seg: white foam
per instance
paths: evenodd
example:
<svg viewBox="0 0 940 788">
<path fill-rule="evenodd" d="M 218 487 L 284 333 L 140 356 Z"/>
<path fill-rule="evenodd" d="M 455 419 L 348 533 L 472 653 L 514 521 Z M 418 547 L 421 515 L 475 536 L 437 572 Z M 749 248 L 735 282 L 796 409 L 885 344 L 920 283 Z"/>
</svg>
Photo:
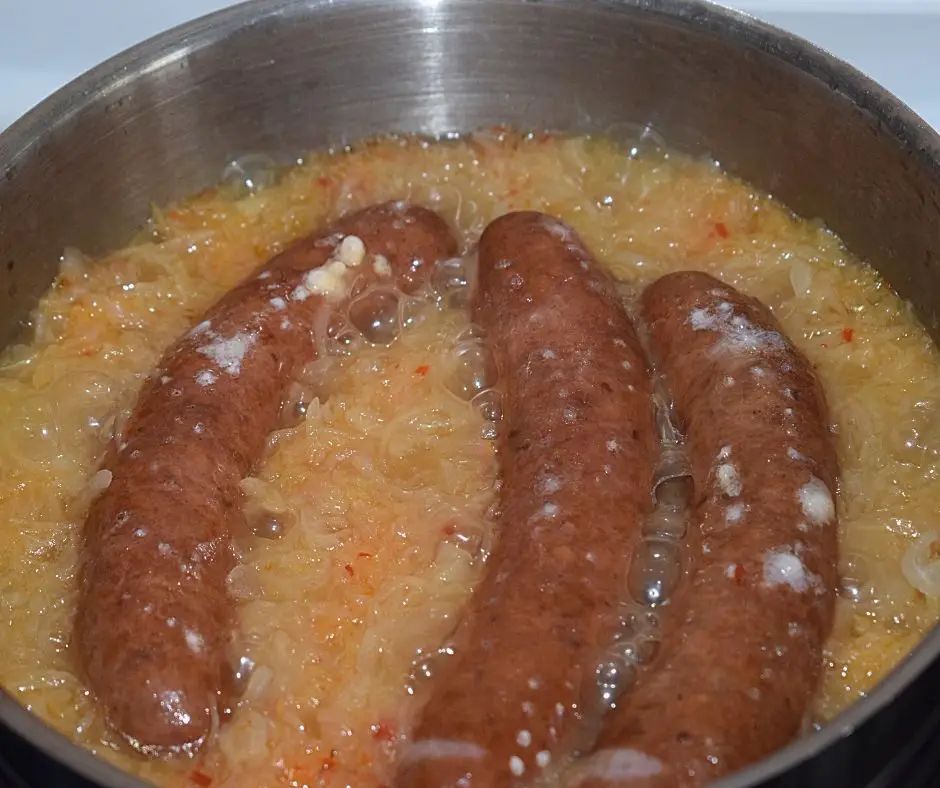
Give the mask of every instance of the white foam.
<svg viewBox="0 0 940 788">
<path fill-rule="evenodd" d="M 537 484 L 537 491 L 543 495 L 549 495 L 558 492 L 561 488 L 562 484 L 560 478 L 553 476 L 541 476 Z"/>
<path fill-rule="evenodd" d="M 391 266 L 387 258 L 384 255 L 376 254 L 373 263 L 373 271 L 380 277 L 390 277 L 392 272 Z"/>
<path fill-rule="evenodd" d="M 716 474 L 719 488 L 724 495 L 728 497 L 736 497 L 741 494 L 742 488 L 742 484 L 737 470 L 733 463 L 723 463 L 716 468 Z"/>
<path fill-rule="evenodd" d="M 209 344 L 197 349 L 197 352 L 211 359 L 225 372 L 232 376 L 238 376 L 241 371 L 241 365 L 246 355 L 257 339 L 257 333 L 251 332 L 238 332 L 232 337 L 224 339 L 218 337 Z"/>
<path fill-rule="evenodd" d="M 730 524 L 737 523 L 741 520 L 746 510 L 745 504 L 739 502 L 728 506 L 725 510 L 725 516 L 726 522 Z"/>
<path fill-rule="evenodd" d="M 720 334 L 722 338 L 720 345 L 736 351 L 754 351 L 762 349 L 781 349 L 785 347 L 785 342 L 779 332 L 762 329 L 753 325 L 745 316 L 736 314 L 731 303 L 723 300 L 714 307 L 695 308 L 691 310 L 687 321 L 694 331 L 709 331 Z"/>
<path fill-rule="evenodd" d="M 543 519 L 550 519 L 556 517 L 559 512 L 559 508 L 557 504 L 549 501 L 544 503 L 542 507 L 530 518 L 530 522 L 533 521 Z"/>
<path fill-rule="evenodd" d="M 204 638 L 197 632 L 188 628 L 184 630 L 184 635 L 187 645 L 193 652 L 200 653 L 204 646 Z"/>
<path fill-rule="evenodd" d="M 804 516 L 815 525 L 825 525 L 835 518 L 835 504 L 827 486 L 818 477 L 814 476 L 798 490 L 798 497 Z"/>
<path fill-rule="evenodd" d="M 195 382 L 199 385 L 204 387 L 215 383 L 217 379 L 217 375 L 212 370 L 204 369 L 197 373 L 195 377 Z"/>
<path fill-rule="evenodd" d="M 769 551 L 765 554 L 763 568 L 763 578 L 765 585 L 772 588 L 783 585 L 789 586 L 794 592 L 803 593 L 819 583 L 819 578 L 808 571 L 800 558 L 788 549 Z"/>
</svg>

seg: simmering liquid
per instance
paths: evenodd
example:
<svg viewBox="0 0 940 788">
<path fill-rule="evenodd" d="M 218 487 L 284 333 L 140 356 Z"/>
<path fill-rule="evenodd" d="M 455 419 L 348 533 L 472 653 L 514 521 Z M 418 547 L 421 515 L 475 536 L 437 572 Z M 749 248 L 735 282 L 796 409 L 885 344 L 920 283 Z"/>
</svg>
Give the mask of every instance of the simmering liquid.
<svg viewBox="0 0 940 788">
<path fill-rule="evenodd" d="M 450 656 L 444 644 L 480 578 L 495 535 L 487 512 L 498 500 L 495 442 L 501 410 L 483 343 L 466 309 L 473 273 L 470 257 L 438 267 L 423 297 L 388 296 L 362 313 L 348 312 L 317 362 L 291 387 L 282 428 L 271 436 L 264 461 L 242 484 L 248 531 L 236 535 L 242 561 L 229 578 L 238 605 L 237 662 L 245 693 L 238 708 L 195 761 L 145 761 L 117 743 L 76 674 L 68 647 L 81 527 L 90 499 L 102 488 L 96 465 L 162 351 L 223 293 L 284 246 L 346 211 L 389 199 L 409 199 L 436 209 L 457 228 L 468 252 L 488 221 L 510 210 L 537 209 L 567 220 L 614 275 L 635 289 L 674 269 L 703 269 L 767 303 L 816 368 L 828 396 L 842 473 L 839 497 L 843 589 L 815 713 L 822 723 L 870 690 L 936 622 L 940 608 L 939 536 L 940 358 L 926 332 L 875 271 L 851 255 L 821 224 L 796 217 L 773 199 L 724 174 L 714 162 L 692 160 L 652 143 L 494 132 L 443 143 L 392 137 L 349 150 L 316 153 L 285 173 L 258 156 L 230 166 L 220 187 L 156 212 L 142 234 L 127 247 L 94 262 L 71 248 L 64 253 L 60 275 L 35 310 L 30 338 L 4 351 L 0 373 L 0 683 L 49 724 L 123 769 L 163 786 L 379 786 L 385 784 L 437 667 Z"/>
</svg>

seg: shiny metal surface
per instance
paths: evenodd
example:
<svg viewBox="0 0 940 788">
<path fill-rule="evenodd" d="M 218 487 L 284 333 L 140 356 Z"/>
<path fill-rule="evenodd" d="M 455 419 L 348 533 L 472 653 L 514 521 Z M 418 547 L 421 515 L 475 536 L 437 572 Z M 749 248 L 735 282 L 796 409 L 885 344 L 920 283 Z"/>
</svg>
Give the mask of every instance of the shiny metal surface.
<svg viewBox="0 0 940 788">
<path fill-rule="evenodd" d="M 237 155 L 258 151 L 290 153 L 388 131 L 452 132 L 497 123 L 566 130 L 604 131 L 626 124 L 649 124 L 675 148 L 717 157 L 727 170 L 771 192 L 804 216 L 823 217 L 853 250 L 874 263 L 938 337 L 937 293 L 940 281 L 940 139 L 898 101 L 855 71 L 798 39 L 713 4 L 665 0 L 260 0 L 212 15 L 151 40 L 89 72 L 42 104 L 0 137 L 0 343 L 13 338 L 53 276 L 64 245 L 95 253 L 121 245 L 146 218 L 151 203 L 176 199 L 218 180 L 225 163 Z M 881 737 L 901 729 L 923 701 L 915 683 L 936 666 L 940 635 L 936 630 L 877 690 L 830 725 L 721 785 L 861 785 L 860 772 L 877 766 L 873 752 Z M 0 693 L 0 721 L 88 777 L 113 788 L 142 787 L 56 735 Z"/>
</svg>

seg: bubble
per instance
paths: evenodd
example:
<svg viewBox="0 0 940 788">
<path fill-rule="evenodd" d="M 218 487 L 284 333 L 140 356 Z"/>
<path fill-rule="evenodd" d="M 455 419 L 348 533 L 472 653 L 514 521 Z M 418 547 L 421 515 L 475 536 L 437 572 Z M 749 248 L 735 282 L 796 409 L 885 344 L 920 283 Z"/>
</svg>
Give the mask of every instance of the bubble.
<svg viewBox="0 0 940 788">
<path fill-rule="evenodd" d="M 636 658 L 639 665 L 647 665 L 654 661 L 659 652 L 660 644 L 660 640 L 658 633 L 650 632 L 646 632 L 638 635 L 634 643 L 636 651 Z"/>
<path fill-rule="evenodd" d="M 275 184 L 277 180 L 278 165 L 270 156 L 263 154 L 247 154 L 231 161 L 224 169 L 221 177 L 222 187 L 236 197 L 243 197 L 265 189 Z"/>
<path fill-rule="evenodd" d="M 481 342 L 473 341 L 457 346 L 454 360 L 445 380 L 445 387 L 457 397 L 465 401 L 472 401 L 477 395 L 493 386 L 496 381 L 496 371 L 491 355 Z"/>
<path fill-rule="evenodd" d="M 593 671 L 593 684 L 589 698 L 593 707 L 605 710 L 614 707 L 618 698 L 636 681 L 636 668 L 633 662 L 616 653 L 609 653 L 604 655 Z"/>
<path fill-rule="evenodd" d="M 625 148 L 630 158 L 637 158 L 650 155 L 665 148 L 665 143 L 662 138 L 653 128 L 650 124 L 639 124 L 634 122 L 618 121 L 607 126 L 604 132 L 605 136 L 614 139 Z"/>
<path fill-rule="evenodd" d="M 290 428 L 296 426 L 305 420 L 308 407 L 311 401 L 310 393 L 304 385 L 297 381 L 293 381 L 289 385 L 282 401 L 278 423 L 279 428 Z"/>
<path fill-rule="evenodd" d="M 486 421 L 496 424 L 501 422 L 503 417 L 502 396 L 499 391 L 492 389 L 486 389 L 472 398 L 471 404 L 474 408 Z"/>
<path fill-rule="evenodd" d="M 842 596 L 854 602 L 862 601 L 865 597 L 871 578 L 871 572 L 868 559 L 858 554 L 848 554 L 843 557 L 840 569 Z"/>
<path fill-rule="evenodd" d="M 264 518 L 261 518 L 252 523 L 251 528 L 253 535 L 258 537 L 273 540 L 281 539 L 290 529 L 294 519 L 286 513 L 280 514 L 271 514 Z"/>
<path fill-rule="evenodd" d="M 456 653 L 452 644 L 448 642 L 442 646 L 430 651 L 420 648 L 416 650 L 406 685 L 408 693 L 412 695 L 443 669 L 445 661 Z"/>
<path fill-rule="evenodd" d="M 651 513 L 645 522 L 643 527 L 644 535 L 655 536 L 672 539 L 681 539 L 685 536 L 688 524 L 687 513 L 684 509 L 676 507 L 659 507 Z"/>
<path fill-rule="evenodd" d="M 443 530 L 444 537 L 443 542 L 456 546 L 469 555 L 472 559 L 486 561 L 492 549 L 492 538 L 490 530 L 484 523 L 471 520 L 460 519 L 451 521 L 446 524 Z"/>
<path fill-rule="evenodd" d="M 249 656 L 241 655 L 232 667 L 232 681 L 237 695 L 243 694 L 247 686 L 249 680 L 255 668 L 255 662 Z"/>
<path fill-rule="evenodd" d="M 260 507 L 246 507 L 244 511 L 245 520 L 251 533 L 256 537 L 274 540 L 282 538 L 291 528 L 295 524 L 296 517 L 289 511 L 275 513 Z"/>
<path fill-rule="evenodd" d="M 46 412 L 52 417 L 50 421 L 55 423 L 41 426 L 30 424 L 24 425 L 35 431 L 36 437 L 42 440 L 53 430 L 58 431 L 63 447 L 67 444 L 82 444 L 88 436 L 109 440 L 117 426 L 114 395 L 117 390 L 114 380 L 106 375 L 95 372 L 81 372 L 61 377 L 49 388 L 50 400 L 54 403 Z"/>
<path fill-rule="evenodd" d="M 620 640 L 610 647 L 609 653 L 618 657 L 627 662 L 638 663 L 638 650 L 635 644 L 632 640 Z"/>
<path fill-rule="evenodd" d="M 666 149 L 666 144 L 662 137 L 655 131 L 651 125 L 646 124 L 641 130 L 638 136 L 632 143 L 628 145 L 628 151 L 630 158 L 635 158 L 646 157 L 651 154 L 660 152 Z"/>
<path fill-rule="evenodd" d="M 475 255 L 469 255 L 462 257 L 452 258 L 438 262 L 433 268 L 430 279 L 431 288 L 442 307 L 449 309 L 462 308 L 469 306 L 471 289 L 475 271 Z"/>
<path fill-rule="evenodd" d="M 408 296 L 402 296 L 399 300 L 399 322 L 403 330 L 415 328 L 420 325 L 425 321 L 427 314 L 427 304 L 422 299 Z"/>
<path fill-rule="evenodd" d="M 349 299 L 353 300 L 357 298 L 365 292 L 369 286 L 370 282 L 368 278 L 362 274 L 358 274 L 349 287 L 348 294 Z"/>
<path fill-rule="evenodd" d="M 355 328 L 347 325 L 337 332 L 336 336 L 332 338 L 327 347 L 328 353 L 333 356 L 350 356 L 358 350 L 362 343 L 362 336 Z"/>
<path fill-rule="evenodd" d="M 691 497 L 693 489 L 693 479 L 686 469 L 675 468 L 674 475 L 660 476 L 657 472 L 657 477 L 654 481 L 653 492 L 653 497 L 658 506 L 667 509 L 685 509 Z"/>
<path fill-rule="evenodd" d="M 399 296 L 397 291 L 383 288 L 379 288 L 367 292 L 352 303 L 349 308 L 349 320 L 367 341 L 377 345 L 387 345 L 392 343 L 398 335 L 400 329 L 399 318 Z"/>
<path fill-rule="evenodd" d="M 427 270 L 428 266 L 425 260 L 420 257 L 414 257 L 403 270 L 398 269 L 397 282 L 402 291 L 411 294 L 416 294 L 427 291 L 428 283 L 427 284 L 428 275 Z M 395 229 L 400 229 L 405 225 L 398 223 L 401 225 Z"/>
<path fill-rule="evenodd" d="M 619 617 L 619 626 L 614 638 L 616 642 L 625 639 L 635 639 L 641 637 L 659 638 L 660 629 L 659 616 L 649 609 L 638 606 L 632 603 L 625 603 L 620 606 Z"/>
<path fill-rule="evenodd" d="M 665 446 L 674 446 L 680 443 L 682 439 L 674 406 L 672 395 L 664 379 L 659 375 L 655 375 L 653 381 L 653 402 L 657 432 L 661 443 Z"/>
<path fill-rule="evenodd" d="M 641 604 L 651 607 L 666 604 L 677 587 L 681 574 L 681 546 L 673 540 L 654 537 L 646 537 L 639 542 L 628 573 L 628 589 L 632 598 Z"/>
<path fill-rule="evenodd" d="M 646 665 L 653 661 L 658 652 L 660 642 L 658 635 L 650 632 L 643 632 L 634 635 L 630 638 L 621 638 L 617 640 L 608 648 L 607 653 L 614 658 L 635 665 Z"/>
</svg>

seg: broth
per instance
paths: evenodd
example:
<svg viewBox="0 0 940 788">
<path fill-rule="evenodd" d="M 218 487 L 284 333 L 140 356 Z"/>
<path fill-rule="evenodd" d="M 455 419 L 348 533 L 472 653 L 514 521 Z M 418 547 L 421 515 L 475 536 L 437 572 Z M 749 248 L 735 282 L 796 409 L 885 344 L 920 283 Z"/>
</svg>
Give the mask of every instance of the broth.
<svg viewBox="0 0 940 788">
<path fill-rule="evenodd" d="M 495 535 L 487 511 L 496 501 L 498 404 L 476 366 L 481 345 L 468 318 L 466 271 L 439 270 L 432 297 L 402 299 L 394 312 L 400 335 L 390 346 L 372 346 L 351 332 L 314 365 L 316 385 L 290 406 L 305 411 L 306 418 L 271 435 L 265 461 L 242 485 L 254 533 L 237 536 L 243 562 L 229 578 L 238 606 L 238 653 L 245 694 L 233 716 L 195 762 L 146 762 L 118 746 L 73 670 L 68 649 L 80 526 L 96 486 L 96 463 L 163 350 L 224 292 L 291 241 L 346 211 L 388 199 L 410 199 L 434 208 L 457 228 L 468 249 L 488 221 L 509 210 L 538 209 L 569 221 L 617 278 L 637 286 L 684 267 L 704 270 L 765 301 L 816 368 L 828 395 L 842 476 L 839 498 L 843 588 L 815 712 L 821 724 L 871 689 L 934 626 L 940 612 L 940 562 L 935 566 L 940 391 L 939 352 L 904 302 L 818 222 L 799 219 L 773 199 L 724 174 L 716 162 L 693 160 L 652 143 L 496 131 L 445 142 L 389 137 L 348 150 L 317 153 L 277 177 L 269 160 L 253 156 L 230 167 L 221 186 L 155 213 L 140 238 L 96 262 L 68 249 L 59 276 L 35 311 L 30 340 L 6 349 L 0 367 L 0 518 L 5 548 L 0 557 L 0 683 L 51 725 L 125 770 L 164 786 L 382 785 L 390 777 L 398 741 L 407 735 L 435 667 L 449 655 L 442 645 L 472 593 Z"/>
</svg>

